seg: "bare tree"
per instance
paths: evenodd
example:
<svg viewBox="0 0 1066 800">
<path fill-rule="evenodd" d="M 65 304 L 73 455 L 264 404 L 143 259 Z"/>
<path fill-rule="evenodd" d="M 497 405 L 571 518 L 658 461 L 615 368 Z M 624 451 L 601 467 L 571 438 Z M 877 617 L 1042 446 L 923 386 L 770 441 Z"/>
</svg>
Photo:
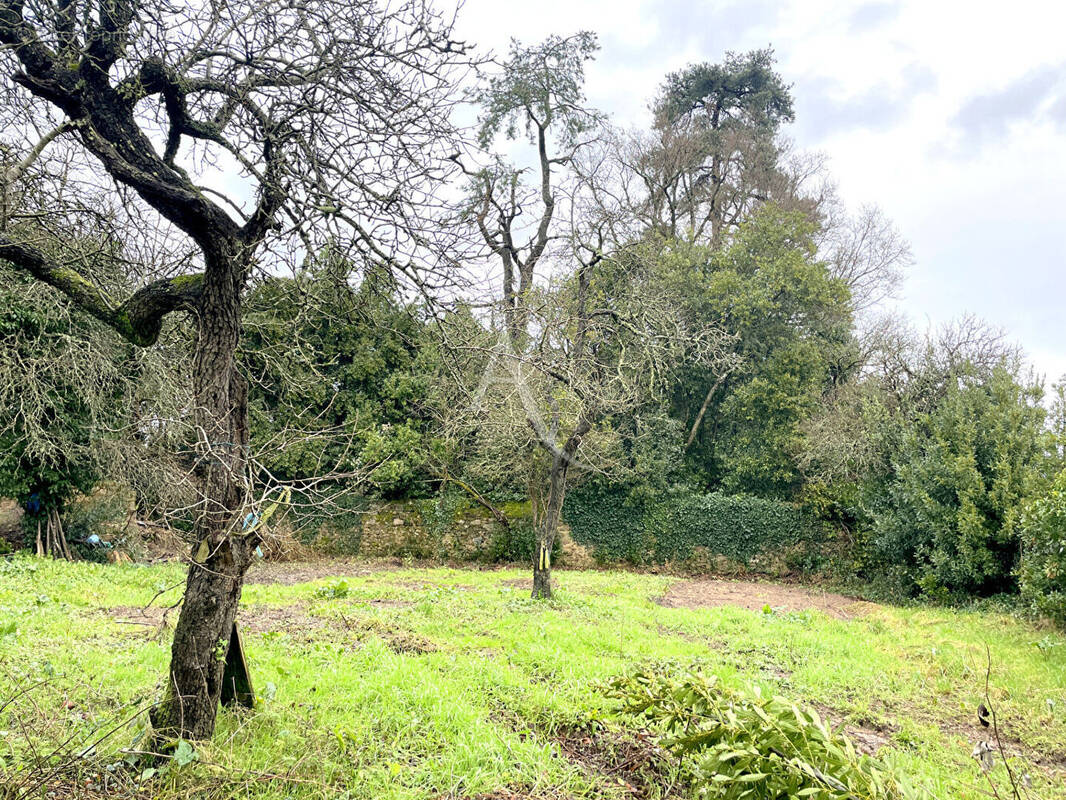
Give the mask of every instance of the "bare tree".
<svg viewBox="0 0 1066 800">
<path fill-rule="evenodd" d="M 428 219 L 454 143 L 448 140 L 452 84 L 467 57 L 450 37 L 450 23 L 418 0 L 382 5 L 370 0 L 240 0 L 174 5 L 163 0 L 35 3 L 0 2 L 0 57 L 6 77 L 1 108 L 7 145 L 19 153 L 4 177 L 0 258 L 52 286 L 136 346 L 155 343 L 169 314 L 187 312 L 195 328 L 191 375 L 197 453 L 194 474 L 200 497 L 196 511 L 196 544 L 175 634 L 165 696 L 151 714 L 160 739 L 204 739 L 213 733 L 224 665 L 213 654 L 229 640 L 245 573 L 258 537 L 242 534 L 241 523 L 266 488 L 250 466 L 246 382 L 236 367 L 243 297 L 253 276 L 314 254 L 327 241 L 365 262 L 414 273 L 418 255 L 438 251 Z M 139 288 L 124 299 L 97 281 L 93 261 L 103 257 L 116 259 Z M 162 265 L 141 258 L 148 250 L 166 255 Z M 103 227 L 104 208 L 118 223 Z M 434 265 L 446 270 L 450 262 L 439 256 Z M 96 229 L 96 237 L 70 234 Z"/>
<path fill-rule="evenodd" d="M 1017 345 L 1008 341 L 1003 331 L 970 314 L 966 314 L 938 326 L 932 326 L 923 334 L 904 318 L 897 315 L 884 314 L 875 318 L 862 336 L 862 377 L 873 378 L 892 399 L 895 405 L 905 402 L 924 404 L 936 401 L 964 368 L 971 368 L 985 376 L 1000 364 L 1018 365 L 1022 359 L 1022 352 Z"/>
<path fill-rule="evenodd" d="M 626 208 L 608 209 L 601 196 L 615 164 L 609 158 L 586 158 L 584 154 L 603 132 L 601 117 L 584 106 L 583 67 L 596 48 L 592 34 L 582 33 L 568 39 L 553 37 L 537 47 L 523 48 L 516 43 L 504 68 L 476 95 L 484 108 L 481 143 L 488 146 L 501 130 L 514 140 L 524 131 L 535 150 L 536 188 L 523 184 L 524 171 L 495 160 L 491 166 L 472 174 L 472 190 L 466 214 L 502 268 L 502 338 L 491 354 L 486 374 L 503 367 L 513 390 L 488 420 L 514 442 L 511 450 L 526 457 L 536 534 L 532 596 L 542 598 L 551 596 L 550 561 L 571 469 L 605 470 L 602 443 L 610 435 L 597 427 L 609 417 L 630 414 L 661 395 L 676 363 L 687 358 L 724 359 L 723 335 L 715 328 L 695 329 L 679 310 L 680 304 L 654 276 L 654 247 L 631 246 L 614 238 L 632 224 L 617 215 Z M 482 408 L 483 386 L 478 389 L 478 409 Z"/>
<path fill-rule="evenodd" d="M 867 311 L 880 302 L 895 296 L 905 272 L 914 262 L 910 246 L 880 208 L 872 205 L 862 206 L 857 214 L 849 215 L 839 209 L 839 203 L 826 203 L 820 247 L 833 276 L 845 282 L 851 291 L 853 309 L 860 314 Z"/>
</svg>

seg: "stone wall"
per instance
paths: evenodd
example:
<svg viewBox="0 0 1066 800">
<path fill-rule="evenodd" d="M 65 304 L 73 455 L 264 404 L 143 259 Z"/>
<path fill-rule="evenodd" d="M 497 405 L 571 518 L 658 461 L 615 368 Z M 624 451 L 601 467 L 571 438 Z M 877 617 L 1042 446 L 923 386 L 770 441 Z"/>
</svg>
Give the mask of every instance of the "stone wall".
<svg viewBox="0 0 1066 800">
<path fill-rule="evenodd" d="M 359 516 L 358 527 L 323 524 L 309 542 L 311 549 L 325 555 L 356 555 L 362 557 L 406 557 L 447 562 L 491 562 L 503 560 L 501 538 L 507 534 L 488 510 L 478 505 L 465 504 L 446 514 L 432 500 L 414 501 L 373 502 Z M 578 567 L 592 566 L 594 562 L 586 549 L 573 541 L 563 525 L 560 531 L 561 548 L 557 563 Z M 509 503 L 505 511 L 513 527 L 528 521 L 528 504 Z"/>
</svg>

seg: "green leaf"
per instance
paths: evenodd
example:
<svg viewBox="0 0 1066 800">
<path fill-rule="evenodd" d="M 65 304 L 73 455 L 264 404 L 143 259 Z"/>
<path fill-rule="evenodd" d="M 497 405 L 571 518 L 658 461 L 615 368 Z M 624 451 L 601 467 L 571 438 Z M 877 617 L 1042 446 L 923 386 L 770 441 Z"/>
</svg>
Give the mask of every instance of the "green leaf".
<svg viewBox="0 0 1066 800">
<path fill-rule="evenodd" d="M 179 740 L 172 757 L 172 763 L 178 767 L 183 767 L 198 759 L 198 754 L 190 743 L 185 740 Z"/>
</svg>

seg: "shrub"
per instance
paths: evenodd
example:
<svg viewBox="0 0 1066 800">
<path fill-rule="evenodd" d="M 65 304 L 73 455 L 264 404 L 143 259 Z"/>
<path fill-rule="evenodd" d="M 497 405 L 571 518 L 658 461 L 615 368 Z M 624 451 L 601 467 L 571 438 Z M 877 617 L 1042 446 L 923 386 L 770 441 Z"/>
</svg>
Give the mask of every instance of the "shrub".
<svg viewBox="0 0 1066 800">
<path fill-rule="evenodd" d="M 1043 453 L 1040 433 L 1045 413 L 1040 403 L 1040 386 L 1022 383 L 1003 366 L 984 376 L 970 369 L 951 381 L 935 407 L 905 422 L 889 452 L 891 467 L 884 479 L 873 480 L 865 489 L 863 506 L 869 515 L 871 555 L 882 573 L 898 575 L 904 587 L 938 599 L 1015 592 L 1019 551 L 1018 512 L 1039 481 Z"/>
<path fill-rule="evenodd" d="M 1021 594 L 1034 610 L 1049 617 L 1060 626 L 1066 627 L 1066 470 L 1062 470 L 1046 495 L 1030 503 L 1023 512 L 1021 524 L 1022 556 L 1019 574 Z"/>
<path fill-rule="evenodd" d="M 610 682 L 608 695 L 623 702 L 623 712 L 639 716 L 661 734 L 660 745 L 679 756 L 683 775 L 701 797 L 734 800 L 742 798 L 812 798 L 819 800 L 909 800 L 928 796 L 910 786 L 905 779 L 871 757 L 857 754 L 851 741 L 839 731 L 833 730 L 812 709 L 801 707 L 781 697 L 764 697 L 758 688 L 733 689 L 720 685 L 716 678 L 692 669 L 678 671 L 675 665 L 669 669 L 641 669 Z"/>
<path fill-rule="evenodd" d="M 347 597 L 350 591 L 348 583 L 342 579 L 317 588 L 314 593 L 315 598 L 328 600 L 331 599 L 339 599 Z"/>
</svg>

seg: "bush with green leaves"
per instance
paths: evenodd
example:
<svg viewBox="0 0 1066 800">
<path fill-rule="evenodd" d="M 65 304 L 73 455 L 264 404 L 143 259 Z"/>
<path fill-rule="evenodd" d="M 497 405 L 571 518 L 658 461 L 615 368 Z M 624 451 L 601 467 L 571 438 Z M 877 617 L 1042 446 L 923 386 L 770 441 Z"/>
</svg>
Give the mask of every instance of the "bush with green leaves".
<svg viewBox="0 0 1066 800">
<path fill-rule="evenodd" d="M 350 286 L 344 277 L 349 266 L 339 255 L 327 251 L 294 278 L 270 278 L 255 286 L 248 299 L 244 315 L 245 337 L 241 355 L 243 369 L 253 378 L 248 399 L 252 441 L 271 443 L 259 458 L 278 480 L 299 481 L 334 473 L 364 472 L 371 492 L 390 499 L 424 493 L 426 453 L 434 424 L 429 400 L 436 355 L 417 306 L 405 302 L 385 275 L 371 274 L 357 287 Z"/>
<path fill-rule="evenodd" d="M 1018 518 L 1020 510 L 1042 481 L 1041 471 L 1045 457 L 1041 435 L 1045 417 L 1040 386 L 1003 365 L 985 373 L 972 368 L 962 369 L 948 381 L 944 394 L 932 408 L 905 420 L 887 421 L 881 435 L 891 442 L 887 448 L 890 464 L 885 475 L 870 480 L 864 490 L 864 510 L 868 515 L 875 568 L 884 574 L 895 574 L 899 584 L 935 598 L 1015 592 L 1019 551 Z"/>
<path fill-rule="evenodd" d="M 1022 598 L 1036 611 L 1048 617 L 1062 627 L 1066 627 L 1066 469 L 1059 473 L 1046 494 L 1030 503 L 1023 513 L 1021 523 L 1022 555 L 1019 575 Z"/>
<path fill-rule="evenodd" d="M 784 698 L 764 696 L 757 687 L 735 689 L 721 684 L 714 675 L 706 675 L 697 668 L 662 665 L 638 669 L 614 680 L 607 687 L 607 695 L 622 702 L 623 712 L 636 716 L 660 734 L 660 745 L 679 756 L 682 773 L 701 797 L 728 800 L 771 798 L 809 798 L 813 800 L 916 800 L 929 796 L 873 757 L 858 754 L 849 739 L 841 731 L 832 729 L 813 709 L 802 707 Z"/>
<path fill-rule="evenodd" d="M 317 588 L 314 593 L 315 598 L 328 600 L 333 599 L 339 599 L 347 597 L 350 591 L 348 583 L 342 579 Z"/>
</svg>

